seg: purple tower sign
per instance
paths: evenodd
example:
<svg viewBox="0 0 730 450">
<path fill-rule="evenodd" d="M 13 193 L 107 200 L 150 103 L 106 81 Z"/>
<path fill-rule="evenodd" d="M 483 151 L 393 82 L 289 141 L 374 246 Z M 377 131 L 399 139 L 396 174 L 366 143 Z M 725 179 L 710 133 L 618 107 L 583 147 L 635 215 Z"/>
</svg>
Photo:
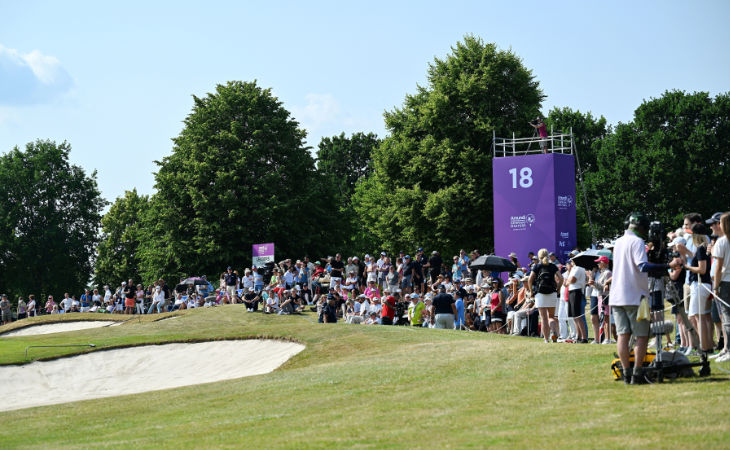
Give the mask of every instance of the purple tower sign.
<svg viewBox="0 0 730 450">
<path fill-rule="evenodd" d="M 576 219 L 574 155 L 555 153 L 535 155 L 493 158 L 494 233 L 495 254 L 506 257 L 512 252 L 516 253 L 521 265 L 527 265 L 527 254 L 531 251 L 536 254 L 542 247 L 554 252 L 561 261 L 565 261 L 569 252 L 576 246 Z"/>
</svg>

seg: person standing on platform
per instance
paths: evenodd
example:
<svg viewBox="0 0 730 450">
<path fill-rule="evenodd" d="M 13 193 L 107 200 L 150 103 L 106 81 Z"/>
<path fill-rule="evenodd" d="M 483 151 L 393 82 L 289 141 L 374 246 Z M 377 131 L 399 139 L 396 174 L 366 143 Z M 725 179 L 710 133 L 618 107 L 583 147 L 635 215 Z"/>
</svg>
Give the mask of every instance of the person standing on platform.
<svg viewBox="0 0 730 450">
<path fill-rule="evenodd" d="M 544 154 L 547 154 L 547 137 L 548 137 L 546 124 L 545 124 L 544 120 L 541 115 L 538 115 L 534 121 L 529 123 L 532 127 L 536 129 L 539 134 L 540 138 L 539 144 L 541 149 Z"/>
</svg>

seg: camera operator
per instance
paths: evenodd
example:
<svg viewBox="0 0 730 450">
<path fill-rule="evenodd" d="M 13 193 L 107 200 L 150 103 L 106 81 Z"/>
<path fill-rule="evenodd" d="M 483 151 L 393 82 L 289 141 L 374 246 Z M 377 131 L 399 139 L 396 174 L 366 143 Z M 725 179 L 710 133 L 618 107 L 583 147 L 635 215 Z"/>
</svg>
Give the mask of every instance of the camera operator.
<svg viewBox="0 0 730 450">
<path fill-rule="evenodd" d="M 542 151 L 545 155 L 547 152 L 547 129 L 543 119 L 541 115 L 538 115 L 534 121 L 528 122 L 530 125 L 538 131 L 540 138 L 539 144 Z"/>
<path fill-rule="evenodd" d="M 665 278 L 669 272 L 661 269 L 659 270 L 652 270 L 648 272 L 649 287 L 652 322 L 664 322 L 664 296 Z M 656 220 L 650 223 L 648 234 L 647 253 L 648 262 L 652 264 L 667 264 L 669 255 L 663 238 L 664 233 L 662 224 Z"/>
<path fill-rule="evenodd" d="M 627 217 L 627 229 L 624 235 L 617 240 L 614 249 L 614 270 L 609 301 L 615 321 L 618 335 L 617 350 L 623 368 L 622 375 L 626 384 L 639 384 L 645 382 L 642 365 L 646 354 L 650 324 L 648 320 L 637 321 L 637 313 L 642 299 L 647 298 L 649 294 L 648 272 L 677 267 L 680 263 L 676 259 L 667 264 L 652 264 L 648 262 L 644 239 L 648 233 L 650 224 L 644 213 L 634 212 Z M 629 341 L 632 334 L 636 337 L 635 354 L 635 367 L 631 368 L 630 361 Z"/>
</svg>

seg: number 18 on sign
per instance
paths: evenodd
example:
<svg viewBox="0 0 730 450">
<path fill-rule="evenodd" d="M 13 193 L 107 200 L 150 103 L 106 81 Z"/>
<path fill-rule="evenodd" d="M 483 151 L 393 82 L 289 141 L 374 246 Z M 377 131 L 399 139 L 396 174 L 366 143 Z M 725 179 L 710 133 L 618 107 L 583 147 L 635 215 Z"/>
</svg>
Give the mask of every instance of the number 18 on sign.
<svg viewBox="0 0 730 450">
<path fill-rule="evenodd" d="M 521 265 L 527 265 L 527 252 L 537 253 L 540 248 L 545 248 L 556 253 L 560 259 L 564 260 L 566 256 L 576 244 L 575 195 L 575 177 L 573 156 L 562 154 L 544 154 L 493 158 L 494 225 L 495 253 L 500 256 L 506 256 L 512 252 L 516 253 Z"/>
</svg>

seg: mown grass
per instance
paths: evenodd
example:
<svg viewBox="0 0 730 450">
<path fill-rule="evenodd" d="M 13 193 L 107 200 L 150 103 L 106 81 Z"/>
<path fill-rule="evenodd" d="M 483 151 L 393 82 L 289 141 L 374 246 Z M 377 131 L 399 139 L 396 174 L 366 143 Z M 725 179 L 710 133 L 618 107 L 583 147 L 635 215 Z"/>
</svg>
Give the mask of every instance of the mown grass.
<svg viewBox="0 0 730 450">
<path fill-rule="evenodd" d="M 685 380 L 649 386 L 627 386 L 613 381 L 609 369 L 615 347 L 599 345 L 545 345 L 540 340 L 479 333 L 406 328 L 316 324 L 313 315 L 279 316 L 246 313 L 239 305 L 186 312 L 176 319 L 152 322 L 160 316 L 136 318 L 120 326 L 51 335 L 0 339 L 0 364 L 23 363 L 25 346 L 94 342 L 98 348 L 178 341 L 264 337 L 299 341 L 307 348 L 272 374 L 167 390 L 0 413 L 0 447 L 248 447 L 480 447 L 494 445 L 514 447 L 727 447 L 730 430 L 726 422 L 730 376 L 716 369 L 710 378 Z M 33 349 L 32 359 L 78 353 L 78 349 Z M 79 383 L 94 374 L 79 374 Z"/>
</svg>

